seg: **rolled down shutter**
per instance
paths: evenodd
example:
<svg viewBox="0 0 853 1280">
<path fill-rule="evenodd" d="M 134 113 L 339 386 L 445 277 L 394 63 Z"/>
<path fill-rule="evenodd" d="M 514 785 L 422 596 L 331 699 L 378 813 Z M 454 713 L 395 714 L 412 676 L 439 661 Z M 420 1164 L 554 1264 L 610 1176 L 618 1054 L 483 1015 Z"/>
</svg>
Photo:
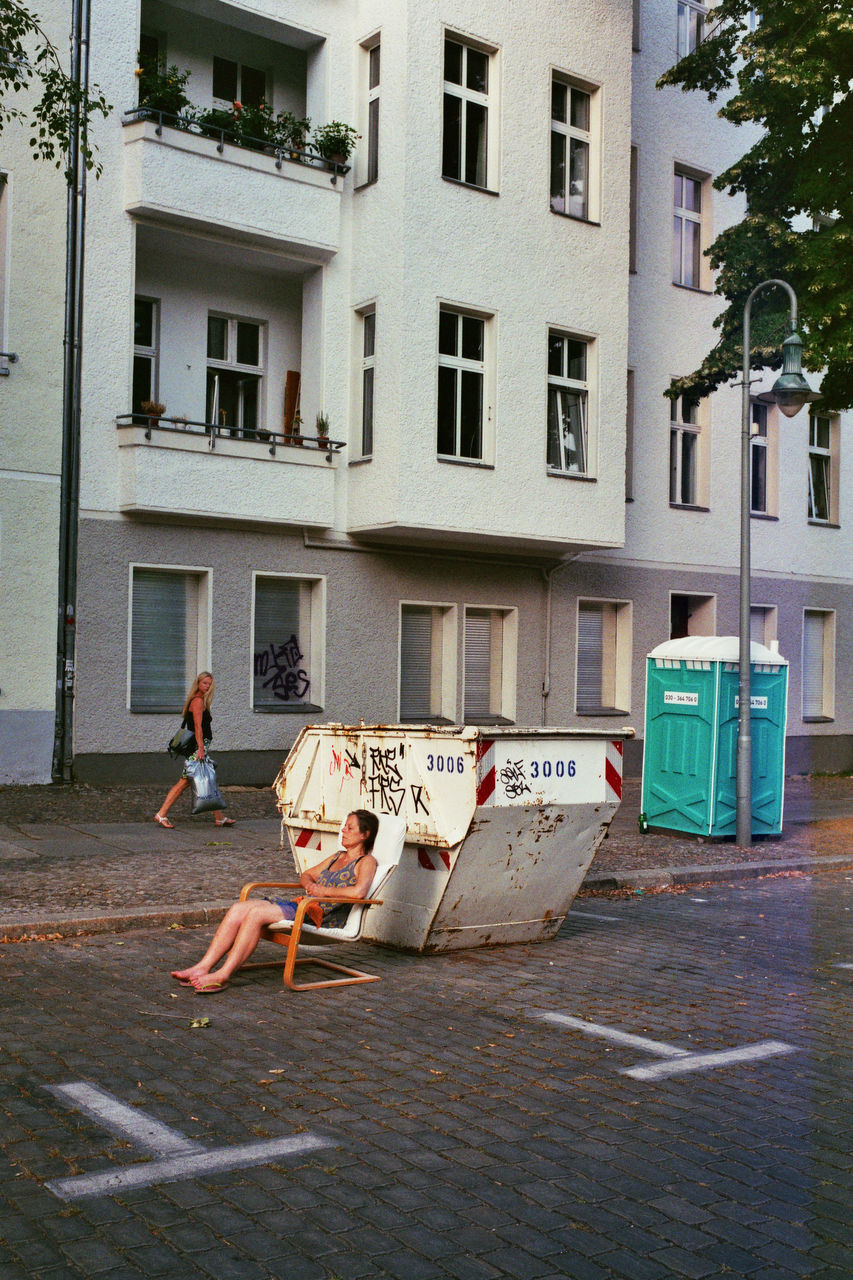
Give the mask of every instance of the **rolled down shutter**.
<svg viewBox="0 0 853 1280">
<path fill-rule="evenodd" d="M 131 711 L 165 712 L 181 710 L 191 677 L 187 670 L 187 625 L 190 602 L 188 598 L 195 581 L 186 574 L 136 568 L 133 574 L 131 640 Z"/>
<path fill-rule="evenodd" d="M 284 704 L 310 701 L 310 634 L 308 626 L 300 626 L 302 593 L 311 589 L 306 584 L 294 579 L 258 577 L 255 582 L 254 642 L 253 664 L 254 674 L 253 707 L 278 707 Z"/>
<path fill-rule="evenodd" d="M 491 613 L 470 611 L 465 614 L 465 637 L 464 648 L 465 670 L 465 708 L 464 713 L 466 721 L 476 721 L 486 719 L 492 714 L 491 699 Z"/>
<path fill-rule="evenodd" d="M 400 669 L 400 714 L 402 721 L 429 717 L 432 711 L 431 702 L 431 679 L 433 612 L 429 607 L 403 606 L 401 614 Z"/>
<path fill-rule="evenodd" d="M 821 717 L 824 713 L 824 636 L 825 614 L 815 611 L 806 611 L 804 615 L 803 632 L 803 709 L 802 713 L 804 717 Z"/>
<path fill-rule="evenodd" d="M 578 611 L 577 670 L 577 712 L 582 713 L 595 713 L 602 709 L 603 614 L 600 606 L 580 605 Z"/>
</svg>

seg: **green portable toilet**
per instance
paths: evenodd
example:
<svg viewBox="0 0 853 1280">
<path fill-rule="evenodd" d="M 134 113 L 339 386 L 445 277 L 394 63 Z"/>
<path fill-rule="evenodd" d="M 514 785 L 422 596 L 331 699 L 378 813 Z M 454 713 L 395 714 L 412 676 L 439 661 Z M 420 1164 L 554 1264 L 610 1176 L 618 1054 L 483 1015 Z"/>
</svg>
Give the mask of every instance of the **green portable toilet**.
<svg viewBox="0 0 853 1280">
<path fill-rule="evenodd" d="M 711 836 L 736 834 L 736 761 L 739 696 L 739 637 L 690 636 L 661 643 L 647 657 L 644 754 L 641 810 L 648 825 Z M 755 642 L 751 642 L 752 834 L 779 834 L 782 830 L 788 662 L 775 651 Z"/>
</svg>

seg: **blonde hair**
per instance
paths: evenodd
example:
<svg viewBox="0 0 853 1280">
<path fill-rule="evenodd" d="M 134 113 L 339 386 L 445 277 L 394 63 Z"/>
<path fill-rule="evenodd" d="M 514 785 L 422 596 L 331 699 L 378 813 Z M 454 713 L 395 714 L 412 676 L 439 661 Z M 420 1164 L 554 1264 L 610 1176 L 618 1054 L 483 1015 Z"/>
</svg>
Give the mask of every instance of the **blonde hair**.
<svg viewBox="0 0 853 1280">
<path fill-rule="evenodd" d="M 204 709 L 209 710 L 214 692 L 214 682 L 212 673 L 208 671 L 201 671 L 195 678 L 186 699 L 183 710 L 183 715 L 186 716 L 192 702 L 197 697 L 201 697 L 203 700 Z M 209 677 L 211 681 L 210 686 L 206 693 L 202 694 L 199 688 L 199 683 L 204 677 Z"/>
</svg>

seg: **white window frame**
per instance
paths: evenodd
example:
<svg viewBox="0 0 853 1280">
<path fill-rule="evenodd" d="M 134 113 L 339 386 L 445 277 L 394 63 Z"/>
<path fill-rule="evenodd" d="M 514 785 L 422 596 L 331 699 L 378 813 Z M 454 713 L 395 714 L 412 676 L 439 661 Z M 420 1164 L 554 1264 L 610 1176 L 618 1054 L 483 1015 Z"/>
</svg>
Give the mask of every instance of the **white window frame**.
<svg viewBox="0 0 853 1280">
<path fill-rule="evenodd" d="M 809 414 L 808 439 L 808 502 L 807 513 L 809 523 L 827 526 L 838 524 L 840 421 L 838 415 L 814 412 Z M 826 497 L 826 516 L 818 514 L 818 501 L 815 482 L 818 467 L 824 476 L 823 485 Z M 817 443 L 818 423 L 826 423 L 829 442 L 826 446 Z"/>
<path fill-rule="evenodd" d="M 772 605 L 750 604 L 750 638 L 770 649 L 778 637 L 778 607 Z"/>
<path fill-rule="evenodd" d="M 598 84 L 557 69 L 551 69 L 551 118 L 550 122 L 551 148 L 549 163 L 552 190 L 550 198 L 551 212 L 580 221 L 598 223 L 600 219 L 600 187 L 601 92 Z M 572 206 L 573 196 L 570 190 L 554 194 L 554 137 L 563 138 L 563 163 L 564 185 L 571 188 L 570 162 L 572 141 L 586 148 L 586 190 L 583 194 L 583 205 L 580 211 Z M 584 94 L 588 100 L 588 128 L 584 129 L 571 123 L 571 101 L 573 92 Z M 567 88 L 567 121 L 555 119 L 553 106 L 555 83 Z"/>
<path fill-rule="evenodd" d="M 548 327 L 547 361 L 546 472 L 550 475 L 572 477 L 588 477 L 593 474 L 592 453 L 593 434 L 592 429 L 593 388 L 596 382 L 597 362 L 597 342 L 589 336 L 572 332 L 560 326 L 553 325 Z M 581 467 L 567 465 L 567 444 L 573 433 L 566 430 L 565 416 L 557 426 L 556 443 L 558 462 L 553 464 L 551 457 L 551 420 L 553 395 L 561 392 L 578 394 L 580 408 L 583 458 Z M 567 371 L 556 375 L 549 370 L 552 338 L 584 345 L 585 378 L 580 379 L 569 377 Z M 564 347 L 563 371 L 569 369 Z"/>
<path fill-rule="evenodd" d="M 264 75 L 264 92 L 263 99 L 268 105 L 272 105 L 274 94 L 274 89 L 269 69 L 268 67 L 252 66 L 237 58 L 224 57 L 223 55 L 217 54 L 211 58 L 210 68 L 211 80 L 211 100 L 215 106 L 231 106 L 233 102 L 238 101 L 243 105 L 242 100 L 244 91 L 243 84 L 244 67 L 248 67 L 250 71 L 259 72 Z M 222 61 L 235 64 L 237 68 L 237 91 L 234 98 L 220 97 L 214 94 L 213 85 L 214 69 L 213 64 L 214 58 L 218 58 Z"/>
<path fill-rule="evenodd" d="M 136 714 L 173 714 L 182 709 L 185 696 L 196 674 L 211 667 L 212 603 L 213 571 L 211 567 L 141 562 L 129 562 L 128 571 L 126 708 Z M 180 700 L 180 705 L 158 708 L 134 707 L 132 702 L 133 666 L 133 602 L 134 576 L 137 571 L 142 571 L 193 577 L 197 580 L 196 594 L 195 644 L 186 643 L 184 664 L 184 692 Z"/>
<path fill-rule="evenodd" d="M 134 365 L 137 358 L 148 359 L 151 363 L 151 387 L 150 400 L 158 401 L 159 391 L 160 340 L 160 300 L 145 295 L 137 294 L 133 298 L 134 308 L 134 332 L 135 330 L 135 310 L 137 302 L 151 303 L 152 309 L 152 333 L 153 345 L 148 346 L 134 342 L 133 351 L 133 361 Z M 132 370 L 131 403 L 133 398 L 133 372 Z"/>
<path fill-rule="evenodd" d="M 373 185 L 379 179 L 379 149 L 381 134 L 381 32 L 376 31 L 359 44 L 359 73 L 360 95 L 359 129 L 364 143 L 358 148 L 355 158 L 355 180 L 358 187 Z M 374 81 L 374 74 L 377 69 L 378 63 L 378 73 Z"/>
<path fill-rule="evenodd" d="M 705 456 L 708 433 L 707 412 L 707 398 L 692 400 L 680 395 L 676 400 L 670 401 L 669 496 L 670 507 L 677 509 L 708 509 L 708 495 L 707 472 Z M 685 462 L 689 460 L 688 440 L 692 451 L 692 482 L 689 499 L 684 497 Z M 689 411 L 693 416 L 685 416 L 685 399 L 691 407 Z"/>
<path fill-rule="evenodd" d="M 400 600 L 398 614 L 397 717 L 400 722 L 420 723 L 453 722 L 456 716 L 457 651 L 457 629 L 458 609 L 454 603 L 417 600 Z M 403 706 L 403 616 L 405 610 L 431 611 L 431 649 L 429 691 L 430 711 L 421 715 L 406 715 Z"/>
<path fill-rule="evenodd" d="M 801 660 L 802 684 L 801 694 L 802 718 L 804 722 L 822 722 L 835 720 L 836 610 L 830 610 L 806 608 L 803 612 L 802 633 L 802 656 Z M 813 669 L 809 669 L 812 663 L 819 664 Z"/>
<path fill-rule="evenodd" d="M 514 723 L 516 719 L 518 630 L 518 608 L 505 606 L 473 604 L 463 606 L 462 644 L 463 648 L 462 682 L 463 723 Z M 490 621 L 489 712 L 484 716 L 478 715 L 470 716 L 467 704 L 467 665 L 466 646 L 468 617 L 488 614 Z"/>
<path fill-rule="evenodd" d="M 494 398 L 494 315 L 450 301 L 439 300 L 436 322 L 436 355 L 437 369 L 448 368 L 456 371 L 454 446 L 456 451 L 452 453 L 438 452 L 438 412 L 439 406 L 438 373 L 436 379 L 436 408 L 434 418 L 436 426 L 436 455 L 439 461 L 475 465 L 488 465 L 493 461 L 494 442 L 492 405 Z M 481 381 L 480 456 L 470 456 L 461 454 L 461 405 L 463 372 L 479 374 Z M 481 322 L 483 326 L 483 360 L 473 360 L 462 355 L 462 321 L 465 317 Z M 440 352 L 440 326 L 442 313 L 450 313 L 459 317 L 457 355 Z"/>
<path fill-rule="evenodd" d="M 632 639 L 632 601 L 582 597 L 577 600 L 576 617 L 575 710 L 578 715 L 588 716 L 612 714 L 631 714 Z M 599 656 L 600 698 L 596 706 L 587 701 L 581 686 L 581 649 L 582 613 L 594 611 L 600 614 L 601 647 Z"/>
<path fill-rule="evenodd" d="M 753 398 L 751 405 L 750 452 L 750 493 L 751 515 L 774 517 L 778 510 L 778 483 L 777 450 L 778 445 L 777 416 L 770 406 Z M 764 471 L 764 506 L 759 506 L 754 503 L 756 464 L 761 459 Z"/>
<path fill-rule="evenodd" d="M 251 594 L 248 705 L 253 712 L 261 714 L 290 714 L 322 711 L 325 701 L 326 576 L 321 575 L 269 572 L 255 569 L 252 573 Z M 300 604 L 300 631 L 305 620 L 309 636 L 308 675 L 310 683 L 310 695 L 306 701 L 284 701 L 255 705 L 255 674 L 259 657 L 256 653 L 256 587 L 259 579 L 293 582 L 306 589 Z"/>
<path fill-rule="evenodd" d="M 710 279 L 710 269 L 703 254 L 709 239 L 709 215 L 711 206 L 709 175 L 677 161 L 673 169 L 673 284 L 681 288 L 708 291 Z M 699 210 L 690 209 L 683 195 L 683 184 L 685 180 L 694 183 L 698 189 Z M 693 255 L 688 251 L 687 227 L 695 227 L 698 246 L 697 261 L 693 263 Z M 682 183 L 680 201 L 675 189 L 677 180 Z"/>
<path fill-rule="evenodd" d="M 677 0 L 676 27 L 676 56 L 679 60 L 695 50 L 705 37 L 708 11 L 707 7 L 692 0 Z"/>
<path fill-rule="evenodd" d="M 476 189 L 494 192 L 498 191 L 499 137 L 499 82 L 498 51 L 496 47 L 461 34 L 446 27 L 442 33 L 442 149 L 441 172 L 444 179 Z M 466 154 L 468 103 L 484 107 L 486 114 L 485 172 L 482 182 L 469 181 L 466 177 Z M 448 96 L 458 98 L 461 102 L 460 176 L 445 173 L 444 142 L 447 121 L 445 100 Z M 488 58 L 487 88 L 485 93 L 467 87 L 465 83 L 469 49 Z M 444 66 L 447 41 L 460 45 L 463 51 L 462 62 L 462 85 L 444 79 Z"/>
<path fill-rule="evenodd" d="M 670 631 L 671 633 L 672 605 L 674 599 L 685 599 L 688 603 L 688 635 L 712 636 L 716 634 L 717 594 L 701 593 L 693 593 L 681 591 L 669 591 L 669 609 Z"/>
<path fill-rule="evenodd" d="M 248 438 L 254 438 L 257 432 L 264 430 L 267 371 L 267 322 L 255 317 L 237 315 L 214 308 L 206 311 L 205 348 L 206 357 L 205 374 L 205 421 L 209 414 L 211 425 L 237 438 L 243 438 L 248 430 Z M 230 426 L 214 422 L 207 390 L 207 373 L 219 370 L 231 373 L 242 373 L 257 379 L 258 384 L 257 401 L 257 423 L 254 429 L 244 428 L 244 402 L 241 394 L 238 410 L 237 422 Z M 258 327 L 258 354 L 260 363 L 256 366 L 237 362 L 237 327 L 239 323 Z M 226 358 L 222 360 L 207 356 L 207 323 L 212 318 L 223 320 L 227 322 L 226 341 Z"/>
<path fill-rule="evenodd" d="M 358 436 L 358 443 L 355 457 L 366 460 L 372 458 L 375 446 L 376 342 L 376 310 L 375 303 L 357 311 L 359 322 L 357 326 L 358 347 L 357 358 L 357 371 L 358 381 L 356 401 L 357 407 L 356 421 Z M 366 413 L 368 405 L 367 387 L 370 383 L 370 417 L 369 448 L 367 448 Z M 372 335 L 372 351 L 367 353 L 368 335 Z"/>
</svg>

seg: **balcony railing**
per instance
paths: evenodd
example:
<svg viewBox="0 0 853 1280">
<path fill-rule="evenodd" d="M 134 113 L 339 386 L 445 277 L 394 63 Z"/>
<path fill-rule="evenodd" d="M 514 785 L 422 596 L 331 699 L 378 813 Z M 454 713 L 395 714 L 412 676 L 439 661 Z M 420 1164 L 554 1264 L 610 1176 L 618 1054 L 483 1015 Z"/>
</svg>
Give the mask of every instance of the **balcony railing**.
<svg viewBox="0 0 853 1280">
<path fill-rule="evenodd" d="M 216 150 L 222 155 L 226 141 L 237 147 L 275 157 L 275 168 L 281 172 L 284 162 L 304 165 L 331 173 L 331 184 L 336 185 L 339 175 L 343 176 L 350 172 L 351 166 L 328 158 L 309 147 L 289 147 L 273 144 L 267 140 L 250 136 L 213 125 L 200 123 L 188 116 L 175 115 L 150 107 L 143 106 L 124 113 L 123 124 L 128 125 L 141 121 L 155 122 L 155 134 L 160 137 L 165 126 L 184 133 L 216 140 Z"/>
<path fill-rule="evenodd" d="M 182 437 L 190 435 L 207 437 L 208 449 L 215 451 L 217 439 L 246 441 L 265 445 L 271 458 L 276 458 L 278 448 L 298 448 L 304 447 L 324 453 L 328 463 L 345 447 L 346 441 L 332 440 L 328 437 L 304 435 L 300 432 L 279 433 L 260 428 L 248 430 L 181 418 L 159 417 L 139 412 L 119 415 L 115 418 L 117 427 L 144 427 L 144 439 L 151 441 L 153 432 Z"/>
</svg>

